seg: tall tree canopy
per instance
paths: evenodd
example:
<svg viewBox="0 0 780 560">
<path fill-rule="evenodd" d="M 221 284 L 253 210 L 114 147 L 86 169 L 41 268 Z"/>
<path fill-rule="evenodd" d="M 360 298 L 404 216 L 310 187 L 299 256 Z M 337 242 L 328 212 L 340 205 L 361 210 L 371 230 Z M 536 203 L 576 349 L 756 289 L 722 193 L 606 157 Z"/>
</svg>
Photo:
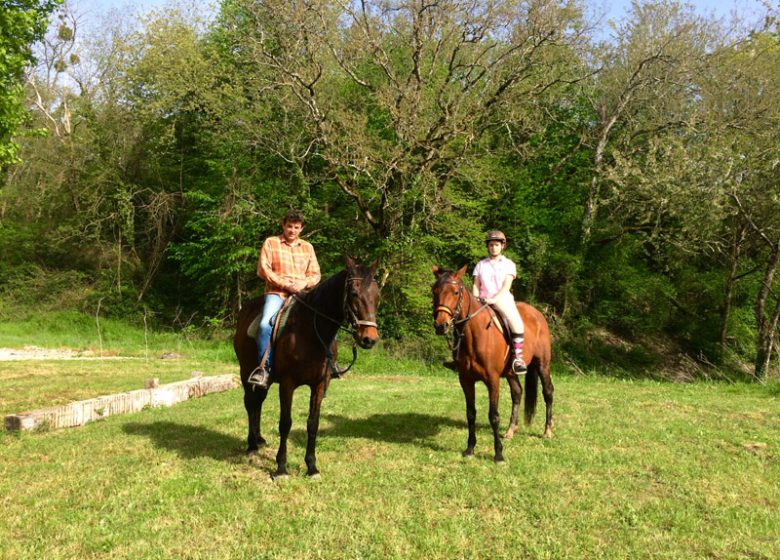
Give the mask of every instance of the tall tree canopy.
<svg viewBox="0 0 780 560">
<path fill-rule="evenodd" d="M 40 61 L 29 74 L 26 104 L 32 120 L 21 129 L 48 133 L 19 136 L 21 163 L 8 167 L 0 206 L 0 286 L 75 271 L 90 283 L 85 309 L 145 317 L 152 311 L 173 324 L 190 316 L 210 325 L 228 322 L 242 302 L 260 291 L 255 266 L 261 239 L 276 232 L 287 206 L 302 207 L 307 217 L 306 235 L 315 245 L 326 275 L 340 268 L 343 255 L 381 258 L 383 334 L 430 354 L 430 265 L 471 265 L 484 253 L 483 232 L 497 227 L 509 236 L 508 254 L 519 264 L 514 294 L 545 306 L 567 355 L 585 360 L 598 353 L 590 335 L 605 329 L 640 342 L 668 336 L 690 355 L 734 365 L 749 358 L 759 379 L 776 363 L 780 317 L 780 223 L 777 218 L 778 35 L 773 13 L 752 27 L 731 27 L 676 0 L 634 0 L 626 17 L 612 24 L 610 36 L 596 32 L 586 16 L 587 3 L 577 0 L 321 0 L 223 0 L 210 21 L 180 6 L 154 10 L 136 22 L 116 18 L 87 38 L 76 14 L 62 9 L 38 51 Z M 41 19 L 31 19 L 19 55 L 29 61 L 29 42 L 41 36 Z M 2 4 L 6 13 L 24 11 L 15 2 Z"/>
<path fill-rule="evenodd" d="M 14 161 L 17 153 L 17 147 L 11 139 L 25 118 L 23 80 L 25 67 L 33 61 L 31 46 L 34 42 L 41 39 L 47 26 L 49 16 L 53 10 L 63 0 L 0 0 L 0 86 L 0 169 Z"/>
</svg>

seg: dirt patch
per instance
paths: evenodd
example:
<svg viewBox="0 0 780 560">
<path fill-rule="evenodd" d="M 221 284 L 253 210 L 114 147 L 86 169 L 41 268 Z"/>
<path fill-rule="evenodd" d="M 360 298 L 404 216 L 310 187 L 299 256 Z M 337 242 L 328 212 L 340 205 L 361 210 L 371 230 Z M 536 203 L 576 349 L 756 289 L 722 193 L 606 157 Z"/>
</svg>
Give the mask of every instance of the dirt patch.
<svg viewBox="0 0 780 560">
<path fill-rule="evenodd" d="M 35 346 L 26 346 L 23 348 L 0 348 L 0 361 L 27 360 L 64 360 L 87 359 L 98 359 L 117 358 L 117 356 L 99 356 L 94 351 L 88 350 L 77 350 L 65 348 L 56 349 L 46 348 L 42 348 Z"/>
</svg>

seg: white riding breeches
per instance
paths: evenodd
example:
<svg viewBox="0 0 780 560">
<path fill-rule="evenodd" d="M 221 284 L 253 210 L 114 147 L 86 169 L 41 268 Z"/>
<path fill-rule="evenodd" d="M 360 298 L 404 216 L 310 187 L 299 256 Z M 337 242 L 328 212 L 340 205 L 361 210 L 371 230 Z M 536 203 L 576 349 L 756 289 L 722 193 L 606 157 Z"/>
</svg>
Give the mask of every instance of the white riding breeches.
<svg viewBox="0 0 780 560">
<path fill-rule="evenodd" d="M 515 303 L 513 295 L 509 292 L 505 294 L 498 299 L 497 298 L 495 305 L 506 318 L 512 334 L 524 334 L 524 325 Z"/>
</svg>

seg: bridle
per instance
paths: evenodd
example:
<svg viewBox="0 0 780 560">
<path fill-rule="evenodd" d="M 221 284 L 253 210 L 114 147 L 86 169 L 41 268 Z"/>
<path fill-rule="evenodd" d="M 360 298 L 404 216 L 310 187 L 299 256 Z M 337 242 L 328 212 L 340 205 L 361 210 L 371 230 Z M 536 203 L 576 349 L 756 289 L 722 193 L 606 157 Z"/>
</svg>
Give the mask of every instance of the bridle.
<svg viewBox="0 0 780 560">
<path fill-rule="evenodd" d="M 463 291 L 465 287 L 462 282 L 451 280 L 447 280 L 440 283 L 457 286 L 458 290 L 458 298 L 456 306 L 454 310 L 448 306 L 443 304 L 440 304 L 434 308 L 434 317 L 438 312 L 442 311 L 448 314 L 451 318 L 450 325 L 457 325 L 458 323 L 457 317 L 460 316 L 463 298 Z"/>
<path fill-rule="evenodd" d="M 352 327 L 352 333 L 356 332 L 358 327 L 362 326 L 373 327 L 377 328 L 378 326 L 375 321 L 359 319 L 353 307 L 350 303 L 348 296 L 349 288 L 352 282 L 364 280 L 355 276 L 347 276 L 345 283 L 343 305 L 343 315 L 348 318 Z M 374 319 L 377 317 L 372 312 L 368 317 Z M 371 282 L 376 282 L 372 277 Z"/>
<path fill-rule="evenodd" d="M 473 313 L 471 313 L 472 298 L 468 298 L 468 306 L 465 317 L 461 318 L 464 291 L 465 287 L 462 281 L 450 280 L 444 280 L 439 283 L 457 286 L 458 290 L 458 299 L 454 310 L 448 306 L 440 303 L 434 309 L 434 318 L 439 311 L 444 312 L 450 315 L 451 319 L 448 324 L 454 327 L 453 332 L 453 342 L 447 339 L 447 343 L 454 355 L 455 359 L 457 359 L 461 342 L 464 335 L 462 328 L 457 328 L 469 321 L 489 305 L 479 300 L 483 304 Z"/>
<path fill-rule="evenodd" d="M 357 351 L 356 336 L 358 328 L 362 326 L 379 328 L 375 321 L 359 319 L 352 305 L 348 296 L 352 282 L 363 280 L 353 275 L 348 275 L 345 281 L 344 288 L 344 295 L 342 303 L 342 316 L 348 320 L 351 328 L 345 328 L 343 325 L 343 320 L 339 321 L 323 313 L 302 299 L 297 293 L 292 295 L 296 302 L 301 304 L 315 314 L 313 324 L 315 333 L 321 345 L 325 352 L 328 364 L 331 369 L 333 378 L 337 378 L 346 373 L 351 369 L 357 358 Z M 333 353 L 329 345 L 325 343 L 321 335 L 317 326 L 317 317 L 322 317 L 337 325 L 337 329 L 350 333 L 352 340 L 352 360 L 346 369 L 341 370 L 337 368 L 333 357 Z M 370 314 L 369 317 L 375 319 L 375 314 Z M 373 278 L 369 281 L 376 282 Z"/>
<path fill-rule="evenodd" d="M 461 281 L 448 280 L 440 282 L 443 284 L 450 284 L 458 287 L 458 300 L 454 311 L 449 306 L 442 304 L 437 305 L 434 309 L 434 317 L 440 310 L 448 314 L 452 319 L 449 324 L 456 327 L 469 321 L 488 306 L 482 299 L 477 298 L 481 305 L 474 313 L 471 313 L 471 307 L 472 299 L 469 298 L 465 317 L 459 319 L 462 309 L 463 295 L 465 287 Z"/>
</svg>

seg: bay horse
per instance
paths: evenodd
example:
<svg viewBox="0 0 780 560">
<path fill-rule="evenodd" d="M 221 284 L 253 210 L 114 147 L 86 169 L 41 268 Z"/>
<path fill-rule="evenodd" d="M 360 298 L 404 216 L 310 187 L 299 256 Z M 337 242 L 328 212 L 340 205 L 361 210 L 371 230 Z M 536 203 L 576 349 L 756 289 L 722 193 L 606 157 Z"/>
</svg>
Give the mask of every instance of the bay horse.
<svg viewBox="0 0 780 560">
<path fill-rule="evenodd" d="M 287 475 L 287 441 L 292 423 L 291 413 L 294 391 L 303 384 L 310 387 L 309 413 L 307 424 L 307 445 L 305 459 L 308 476 L 318 475 L 315 452 L 321 404 L 335 366 L 335 360 L 332 350 L 337 332 L 345 321 L 349 322 L 355 343 L 365 349 L 373 348 L 379 336 L 376 318 L 378 287 L 374 277 L 379 261 L 369 266 L 357 264 L 347 256 L 345 269 L 330 277 L 308 291 L 295 294 L 285 323 L 274 342 L 274 381 L 279 383 L 280 414 L 279 423 L 280 441 L 276 459 L 277 467 L 274 477 Z M 268 391 L 246 383 L 249 375 L 259 365 L 257 340 L 247 334 L 247 328 L 262 311 L 263 299 L 258 298 L 248 302 L 239 312 L 236 332 L 234 338 L 234 349 L 240 365 L 240 375 L 244 391 L 244 404 L 248 417 L 247 454 L 256 454 L 259 447 L 267 444 L 260 431 L 262 407 Z"/>
<path fill-rule="evenodd" d="M 462 281 L 466 266 L 454 272 L 433 265 L 432 269 L 436 279 L 432 289 L 435 334 L 446 335 L 453 327 L 455 332 L 456 361 L 460 384 L 465 395 L 468 430 L 467 448 L 463 453 L 464 457 L 472 456 L 476 445 L 475 424 L 476 417 L 475 384 L 480 380 L 487 386 L 489 398 L 489 420 L 494 436 L 494 462 L 503 462 L 503 447 L 499 433 L 499 389 L 501 376 L 508 379 L 512 400 L 510 424 L 504 438 L 511 439 L 517 430 L 519 406 L 523 390 L 517 377 L 510 373 L 509 347 L 503 333 L 494 322 L 495 312 L 476 298 Z M 540 377 L 546 408 L 546 422 L 543 438 L 552 438 L 553 385 L 550 374 L 551 342 L 548 325 L 543 315 L 528 303 L 516 303 L 525 327 L 523 357 L 527 367 L 525 386 L 525 424 L 529 425 L 535 413 L 538 389 L 537 385 Z"/>
</svg>

